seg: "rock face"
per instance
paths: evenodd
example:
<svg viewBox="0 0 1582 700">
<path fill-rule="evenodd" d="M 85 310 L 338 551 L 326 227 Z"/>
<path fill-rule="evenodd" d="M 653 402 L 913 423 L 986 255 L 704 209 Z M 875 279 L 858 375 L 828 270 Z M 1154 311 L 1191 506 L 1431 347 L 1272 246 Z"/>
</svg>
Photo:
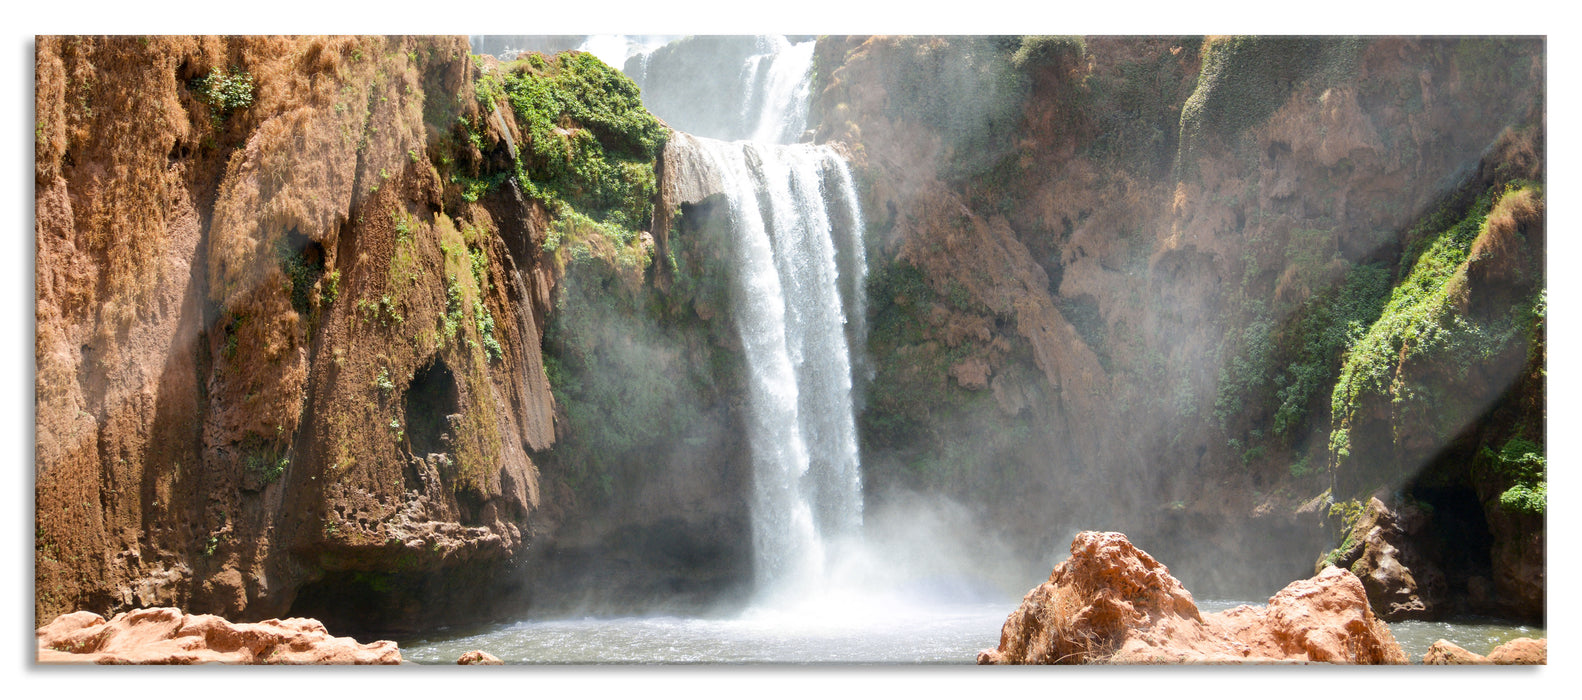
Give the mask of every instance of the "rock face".
<svg viewBox="0 0 1582 700">
<path fill-rule="evenodd" d="M 1332 567 L 1311 579 L 1294 582 L 1271 598 L 1265 608 L 1242 606 L 1222 613 L 1200 614 L 1191 596 L 1160 562 L 1131 544 L 1122 533 L 1082 532 L 1072 541 L 1070 557 L 1055 568 L 1049 581 L 1030 591 L 1003 627 L 999 647 L 979 653 L 979 664 L 1178 663 L 1266 663 L 1299 662 L 1364 664 L 1405 664 L 1407 659 L 1387 627 L 1372 615 L 1360 581 L 1348 572 Z"/>
<path fill-rule="evenodd" d="M 1329 487 L 1331 398 L 1352 320 L 1366 330 L 1378 317 L 1399 268 L 1409 269 L 1422 243 L 1413 231 L 1463 181 L 1475 196 L 1510 179 L 1542 179 L 1544 55 L 1537 42 L 1389 37 L 1323 40 L 1283 37 L 827 37 L 817 44 L 817 140 L 845 143 L 862 188 L 872 247 L 871 354 L 878 361 L 863 419 L 865 473 L 870 482 L 943 491 L 978 506 L 1030 552 L 1058 548 L 1048 535 L 1089 521 L 1134 533 L 1195 580 L 1215 581 L 1224 570 L 1248 570 L 1280 583 L 1301 575 L 1324 546 L 1292 511 Z M 1421 408 L 1404 417 L 1385 399 L 1356 414 L 1360 447 L 1338 463 L 1348 499 L 1372 493 L 1376 481 L 1404 481 L 1502 392 L 1541 398 L 1542 387 L 1510 384 L 1516 375 L 1502 358 L 1498 371 L 1459 372 L 1441 363 Z M 1533 581 L 1533 522 L 1493 524 L 1500 567 Z M 1486 249 L 1493 268 L 1515 273 L 1542 242 L 1527 233 Z M 1237 542 L 1239 530 L 1259 539 L 1280 531 L 1286 547 L 1210 547 L 1203 541 Z M 1522 290 L 1511 278 L 1468 270 L 1474 286 Z M 1442 397 L 1462 397 L 1469 408 L 1442 415 L 1430 406 Z M 1498 585 L 1506 596 L 1530 601 L 1536 585 Z"/>
<path fill-rule="evenodd" d="M 1373 497 L 1345 541 L 1353 544 L 1329 561 L 1320 561 L 1315 569 L 1320 571 L 1329 565 L 1348 569 L 1362 581 L 1371 605 L 1382 620 L 1435 619 L 1446 595 L 1446 578 L 1434 562 L 1418 549 L 1427 539 L 1427 517 L 1415 505 L 1403 504 L 1392 511 L 1380 499 Z"/>
<path fill-rule="evenodd" d="M 251 624 L 236 624 L 214 615 L 187 615 L 174 608 L 149 608 L 120 613 L 108 621 L 96 614 L 81 611 L 63 615 L 37 630 L 37 662 L 49 664 L 148 664 L 183 665 L 215 663 L 304 665 L 309 664 L 401 664 L 401 655 L 395 643 L 383 640 L 364 645 L 349 637 L 332 637 L 318 620 L 301 618 L 273 619 Z"/>
<path fill-rule="evenodd" d="M 464 38 L 39 37 L 36 56 L 37 400 L 35 625 L 72 610 L 114 611 L 168 605 L 240 619 L 348 614 L 409 625 L 433 613 L 480 612 L 507 593 L 497 573 L 527 548 L 540 500 L 538 469 L 527 453 L 553 444 L 552 401 L 539 350 L 553 272 L 538 264 L 534 243 L 545 235 L 530 206 L 501 196 L 469 198 L 452 176 L 482 177 L 512 149 L 473 97 L 477 74 Z"/>
<path fill-rule="evenodd" d="M 1525 637 L 1512 640 L 1495 648 L 1487 657 L 1471 652 L 1455 644 L 1443 639 L 1436 641 L 1424 655 L 1422 663 L 1426 665 L 1484 665 L 1488 664 L 1509 665 L 1547 665 L 1547 639 L 1537 640 Z"/>
</svg>

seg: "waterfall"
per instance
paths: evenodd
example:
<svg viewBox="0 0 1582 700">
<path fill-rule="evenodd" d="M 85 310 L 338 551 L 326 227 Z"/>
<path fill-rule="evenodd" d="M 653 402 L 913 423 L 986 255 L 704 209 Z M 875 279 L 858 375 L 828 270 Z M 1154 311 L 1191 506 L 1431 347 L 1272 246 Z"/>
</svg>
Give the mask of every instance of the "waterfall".
<svg viewBox="0 0 1582 700">
<path fill-rule="evenodd" d="M 753 541 L 760 586 L 769 594 L 802 590 L 822 579 L 831 542 L 857 536 L 862 522 L 861 482 L 853 405 L 851 347 L 848 327 L 862 323 L 847 312 L 862 306 L 842 291 L 861 291 L 861 275 L 865 274 L 854 189 L 845 162 L 828 147 L 697 140 L 725 188 L 736 238 L 733 248 L 732 311 L 744 348 L 749 384 L 749 439 L 754 466 Z M 860 277 L 852 283 L 841 284 L 841 267 Z"/>
<path fill-rule="evenodd" d="M 852 177 L 844 160 L 830 147 L 794 144 L 806 128 L 814 41 L 795 44 L 777 36 L 696 41 L 689 46 L 671 44 L 663 61 L 627 61 L 626 71 L 640 73 L 645 96 L 688 88 L 675 77 L 713 71 L 715 80 L 735 77 L 734 124 L 720 121 L 720 112 L 694 100 L 658 100 L 672 109 L 655 112 L 674 124 L 706 124 L 704 136 L 749 140 L 695 139 L 703 160 L 717 176 L 727 198 L 734 236 L 730 282 L 731 314 L 742 342 L 748 383 L 748 437 L 753 464 L 752 537 L 760 594 L 772 600 L 819 590 L 842 543 L 860 536 L 863 506 L 854 406 L 852 349 L 863 347 L 865 261 L 861 218 Z"/>
<path fill-rule="evenodd" d="M 809 40 L 793 43 L 783 36 L 696 36 L 659 46 L 628 41 L 624 44 L 610 37 L 593 37 L 583 47 L 621 69 L 639 85 L 645 105 L 674 128 L 698 136 L 730 140 L 743 139 L 766 143 L 790 143 L 800 140 L 807 127 L 809 89 L 815 41 Z"/>
<path fill-rule="evenodd" d="M 750 57 L 742 74 L 747 96 L 743 101 L 743 124 L 751 140 L 760 142 L 786 143 L 798 140 L 806 126 L 814 41 L 808 41 L 793 45 L 782 36 L 759 38 L 761 52 Z"/>
<path fill-rule="evenodd" d="M 581 45 L 637 81 L 649 110 L 694 137 L 701 162 L 716 175 L 727 200 L 734 235 L 731 247 L 730 311 L 742 342 L 747 376 L 747 431 L 754 478 L 750 500 L 755 568 L 762 597 L 781 601 L 828 587 L 830 564 L 838 561 L 844 543 L 857 541 L 864 520 L 853 388 L 854 361 L 866 343 L 863 226 L 852 176 L 844 160 L 829 147 L 795 143 L 806 131 L 814 41 L 793 43 L 781 36 L 739 37 L 695 37 L 661 46 L 650 39 L 594 35 Z"/>
</svg>

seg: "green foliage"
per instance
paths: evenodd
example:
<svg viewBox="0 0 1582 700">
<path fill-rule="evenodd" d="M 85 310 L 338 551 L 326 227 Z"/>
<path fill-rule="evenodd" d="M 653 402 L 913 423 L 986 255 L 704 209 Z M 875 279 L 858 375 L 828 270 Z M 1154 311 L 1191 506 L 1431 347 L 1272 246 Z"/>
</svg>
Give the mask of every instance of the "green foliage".
<svg viewBox="0 0 1582 700">
<path fill-rule="evenodd" d="M 410 240 L 411 235 L 413 228 L 413 218 L 404 211 L 398 208 L 392 210 L 389 214 L 398 243 L 404 243 Z"/>
<path fill-rule="evenodd" d="M 1327 515 L 1332 518 L 1338 518 L 1341 522 L 1343 530 L 1350 533 L 1366 511 L 1366 506 L 1362 501 L 1355 499 L 1344 501 L 1338 501 L 1331 504 Z"/>
<path fill-rule="evenodd" d="M 289 458 L 283 457 L 272 459 L 267 455 L 254 455 L 248 456 L 246 468 L 262 483 L 266 485 L 277 481 L 283 474 L 285 470 L 289 465 Z"/>
<path fill-rule="evenodd" d="M 244 473 L 252 483 L 244 487 L 250 489 L 261 488 L 279 480 L 290 464 L 289 457 L 281 441 L 285 436 L 281 427 L 281 433 L 273 440 L 254 435 L 244 440 L 241 446 Z"/>
<path fill-rule="evenodd" d="M 1359 38 L 1312 37 L 1236 36 L 1205 42 L 1197 87 L 1183 107 L 1180 118 L 1180 144 L 1184 161 L 1188 160 L 1205 137 L 1228 140 L 1271 116 L 1302 83 L 1312 83 L 1327 87 L 1356 75 L 1362 42 Z"/>
<path fill-rule="evenodd" d="M 255 87 L 252 77 L 245 71 L 233 67 L 228 71 L 216 67 L 206 76 L 195 79 L 188 84 L 195 97 L 210 108 L 211 119 L 216 127 L 233 112 L 249 108 L 253 104 Z"/>
<path fill-rule="evenodd" d="M 1480 195 L 1461 218 L 1435 234 L 1434 229 L 1446 219 L 1443 213 L 1430 219 L 1427 230 L 1415 231 L 1416 240 L 1402 263 L 1411 269 L 1393 290 L 1377 321 L 1349 346 L 1330 401 L 1335 428 L 1331 438 L 1331 451 L 1342 458 L 1349 453 L 1349 423 L 1364 396 L 1386 396 L 1394 403 L 1438 401 L 1430 388 L 1399 379 L 1397 368 L 1419 357 L 1434 356 L 1437 361 L 1464 372 L 1498 354 L 1534 321 L 1531 316 L 1535 301 L 1490 321 L 1481 321 L 1461 314 L 1456 298 L 1463 277 L 1462 267 L 1476 238 L 1485 230 L 1487 214 L 1498 196 L 1513 194 L 1533 185 L 1515 182 L 1503 191 L 1494 188 Z"/>
<path fill-rule="evenodd" d="M 1278 405 L 1275 411 L 1272 426 L 1274 434 L 1280 436 L 1290 435 L 1305 422 L 1314 399 L 1332 384 L 1340 367 L 1341 354 L 1379 315 L 1389 289 L 1389 274 L 1381 264 L 1358 266 L 1350 271 L 1340 286 L 1305 301 L 1286 328 L 1282 347 L 1294 354 L 1274 380 Z"/>
<path fill-rule="evenodd" d="M 372 384 L 376 389 L 388 395 L 395 391 L 395 386 L 389 375 L 388 368 L 381 367 Z"/>
<path fill-rule="evenodd" d="M 1544 446 L 1520 437 L 1513 437 L 1506 442 L 1496 454 L 1485 446 L 1483 457 L 1486 463 L 1491 464 L 1500 477 L 1514 483 L 1499 496 L 1500 507 L 1510 512 L 1541 516 L 1545 514 L 1547 499 L 1546 462 Z"/>
<path fill-rule="evenodd" d="M 339 289 L 338 285 L 340 280 L 340 270 L 332 270 L 324 279 L 325 284 L 321 294 L 321 303 L 326 306 L 333 304 L 338 297 Z"/>
<path fill-rule="evenodd" d="M 526 136 L 523 152 L 523 190 L 548 202 L 563 215 L 568 207 L 597 221 L 625 229 L 643 228 L 650 219 L 657 182 L 653 165 L 668 135 L 666 128 L 642 107 L 636 84 L 589 53 L 569 52 L 546 58 L 534 54 L 510 65 L 499 83 Z"/>
<path fill-rule="evenodd" d="M 597 500 L 612 496 L 618 475 L 636 474 L 658 449 L 675 444 L 699 431 L 710 420 L 699 407 L 718 404 L 719 385 L 740 385 L 741 370 L 716 343 L 694 343 L 724 328 L 698 328 L 699 319 L 668 311 L 650 287 L 633 296 L 609 261 L 586 256 L 568 263 L 544 343 L 545 369 L 558 405 L 565 411 L 570 435 L 555 447 L 555 460 L 578 495 Z"/>
<path fill-rule="evenodd" d="M 291 304 L 298 313 L 305 316 L 309 313 L 313 303 L 312 293 L 315 285 L 323 275 L 324 270 L 322 262 L 315 257 L 309 256 L 306 247 L 301 250 L 292 250 L 288 236 L 279 240 L 275 252 L 276 259 L 286 277 Z"/>
<path fill-rule="evenodd" d="M 496 321 L 483 301 L 483 296 L 491 287 L 488 278 L 488 255 L 481 249 L 469 251 L 471 270 L 479 294 L 473 298 L 474 320 L 489 361 L 499 361 L 503 356 L 503 349 L 495 335 Z M 451 309 L 459 306 L 459 297 L 450 297 L 454 285 L 447 289 L 447 307 L 446 330 L 449 335 L 454 336 L 454 328 L 452 324 Z"/>
<path fill-rule="evenodd" d="M 1020 45 L 1010 57 L 1010 64 L 1020 70 L 1047 65 L 1074 64 L 1085 56 L 1086 49 L 1083 37 L 1077 36 L 1029 35 L 1022 37 Z"/>
<path fill-rule="evenodd" d="M 1151 58 L 1119 64 L 1114 71 L 1094 71 L 1085 76 L 1083 82 L 1085 115 L 1095 126 L 1097 131 L 1088 147 L 1088 154 L 1099 160 L 1151 177 L 1161 177 L 1167 174 L 1175 156 L 1181 106 L 1187 95 L 1182 94 L 1186 77 L 1196 66 L 1198 40 L 1184 38 L 1179 41 L 1180 51 L 1161 50 Z"/>
<path fill-rule="evenodd" d="M 949 368 L 979 348 L 977 342 L 968 340 L 953 348 L 933 338 L 934 324 L 929 311 L 936 305 L 967 312 L 977 311 L 963 292 L 951 293 L 960 287 L 949 283 L 943 295 L 929 285 L 922 270 L 901 259 L 871 269 L 867 279 L 869 321 L 868 348 L 869 356 L 895 359 L 878 363 L 877 372 L 868 389 L 868 405 L 858 418 L 864 444 L 882 448 L 912 448 L 934 443 L 938 436 L 929 429 L 943 412 L 954 411 L 973 399 L 973 394 L 959 387 L 949 378 Z M 953 470 L 957 461 L 947 460 Z"/>
<path fill-rule="evenodd" d="M 224 330 L 225 336 L 225 340 L 222 350 L 222 354 L 227 360 L 234 359 L 236 352 L 238 348 L 240 327 L 247 321 L 247 315 L 234 315 L 226 325 Z"/>
</svg>

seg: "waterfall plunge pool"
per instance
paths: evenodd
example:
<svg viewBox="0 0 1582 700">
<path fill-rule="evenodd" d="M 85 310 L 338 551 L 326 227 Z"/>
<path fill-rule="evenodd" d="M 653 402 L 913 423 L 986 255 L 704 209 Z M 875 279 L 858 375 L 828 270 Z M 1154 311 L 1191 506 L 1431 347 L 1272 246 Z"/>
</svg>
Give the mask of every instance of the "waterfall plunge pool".
<svg viewBox="0 0 1582 700">
<path fill-rule="evenodd" d="M 479 648 L 511 664 L 974 664 L 977 651 L 998 645 L 1000 627 L 1019 602 L 910 602 L 860 596 L 781 607 L 752 607 L 734 617 L 700 618 L 665 616 L 523 620 L 455 633 L 440 630 L 423 637 L 399 641 L 404 659 L 421 664 L 454 664 L 463 653 Z M 1487 655 L 1495 646 L 1519 637 L 1545 638 L 1544 628 L 1482 618 L 1467 618 L 1454 621 L 1393 623 L 1389 626 L 1411 662 L 1418 663 L 1435 640 L 1446 639 L 1475 653 Z M 1204 612 L 1217 612 L 1243 604 L 1260 605 L 1261 601 L 1207 600 L 1198 602 Z"/>
</svg>

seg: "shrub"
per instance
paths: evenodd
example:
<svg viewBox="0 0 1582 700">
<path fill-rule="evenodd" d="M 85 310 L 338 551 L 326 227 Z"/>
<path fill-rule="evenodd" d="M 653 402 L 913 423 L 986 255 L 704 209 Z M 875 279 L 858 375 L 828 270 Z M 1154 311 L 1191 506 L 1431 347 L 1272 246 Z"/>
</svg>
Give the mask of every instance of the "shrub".
<svg viewBox="0 0 1582 700">
<path fill-rule="evenodd" d="M 233 112 L 250 107 L 253 103 L 255 86 L 252 78 L 247 72 L 234 68 L 229 71 L 214 67 L 207 76 L 195 79 L 189 85 L 196 98 L 210 108 L 211 119 L 216 126 Z"/>
</svg>

